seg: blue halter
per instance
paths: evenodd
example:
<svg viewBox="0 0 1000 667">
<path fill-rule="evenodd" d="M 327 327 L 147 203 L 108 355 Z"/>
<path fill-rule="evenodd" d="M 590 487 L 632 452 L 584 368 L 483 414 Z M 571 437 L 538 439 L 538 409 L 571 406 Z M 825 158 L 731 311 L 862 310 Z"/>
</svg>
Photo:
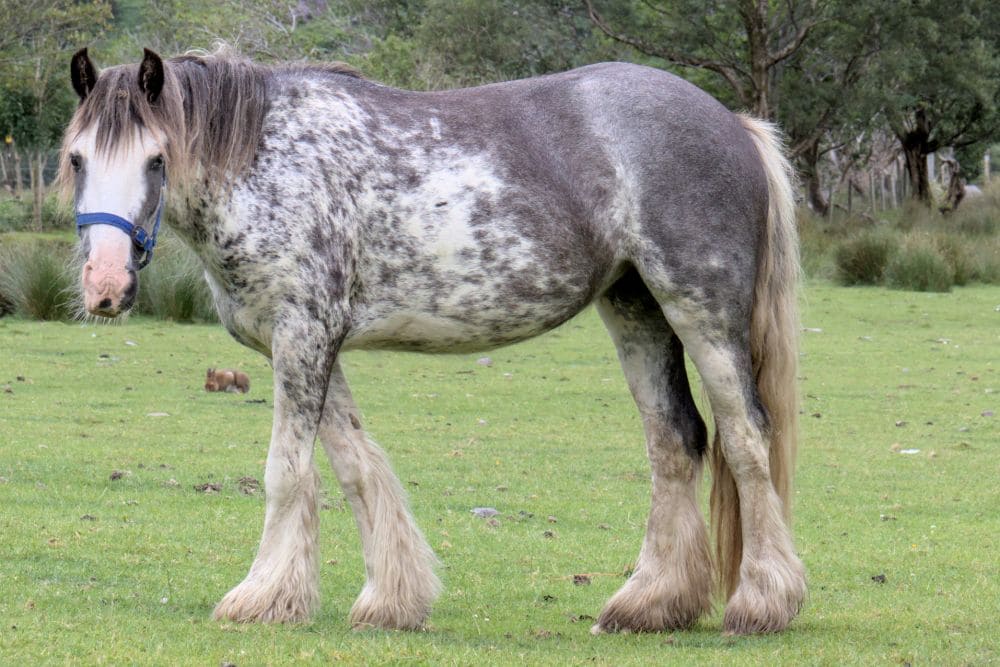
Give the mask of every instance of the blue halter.
<svg viewBox="0 0 1000 667">
<path fill-rule="evenodd" d="M 119 216 L 108 212 L 76 213 L 76 225 L 79 233 L 83 227 L 96 224 L 104 224 L 118 228 L 130 237 L 134 246 L 140 253 L 139 263 L 136 270 L 140 270 L 149 264 L 152 259 L 159 229 L 164 202 L 163 191 L 166 185 L 166 177 L 164 173 L 163 185 L 160 190 L 160 199 L 157 207 L 155 223 L 151 234 L 147 233 L 143 228 Z"/>
</svg>

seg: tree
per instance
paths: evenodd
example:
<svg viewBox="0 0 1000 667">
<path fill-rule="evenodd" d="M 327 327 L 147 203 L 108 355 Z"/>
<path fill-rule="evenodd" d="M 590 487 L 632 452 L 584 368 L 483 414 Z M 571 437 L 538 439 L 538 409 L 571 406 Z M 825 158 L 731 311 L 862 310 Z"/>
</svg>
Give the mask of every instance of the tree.
<svg viewBox="0 0 1000 667">
<path fill-rule="evenodd" d="M 824 196 L 820 174 L 820 160 L 831 151 L 857 144 L 859 138 L 868 136 L 885 121 L 880 117 L 881 99 L 868 81 L 873 61 L 879 51 L 882 25 L 872 18 L 871 4 L 841 0 L 827 4 L 827 20 L 816 26 L 809 39 L 778 71 L 775 98 L 780 101 L 778 119 L 789 139 L 791 156 L 795 159 L 805 184 L 806 195 L 812 209 L 821 215 L 827 214 L 829 204 Z"/>
<path fill-rule="evenodd" d="M 343 16 L 335 11 L 328 0 L 229 0 L 224 3 L 203 3 L 186 0 L 158 0 L 146 3 L 140 16 L 136 17 L 117 45 L 115 57 L 126 61 L 135 59 L 144 46 L 169 57 L 193 49 L 210 50 L 221 40 L 243 53 L 262 61 L 295 60 L 306 58 L 321 60 L 343 53 L 346 40 Z"/>
<path fill-rule="evenodd" d="M 728 101 L 766 119 L 774 118 L 776 111 L 772 98 L 775 72 L 807 42 L 812 31 L 826 20 L 828 2 L 817 0 L 787 0 L 783 3 L 764 0 L 707 0 L 635 0 L 628 2 L 585 0 L 589 14 L 595 26 L 608 37 L 645 55 L 659 59 L 678 67 L 700 69 L 713 72 L 724 80 L 728 89 Z"/>
<path fill-rule="evenodd" d="M 0 39 L 0 88 L 9 102 L 0 106 L 7 109 L 8 132 L 19 132 L 15 138 L 19 149 L 28 153 L 33 197 L 33 223 L 36 229 L 41 229 L 41 212 L 45 186 L 43 170 L 47 151 L 57 145 L 64 126 L 72 111 L 72 98 L 66 83 L 67 53 L 81 43 L 87 43 L 103 33 L 111 16 L 111 3 L 100 0 L 77 2 L 70 0 L 27 1 L 15 3 L 4 0 L 0 5 L 0 25 L 10 28 L 10 32 Z M 21 100 L 16 112 L 12 111 L 9 101 L 15 98 Z"/>
<path fill-rule="evenodd" d="M 882 95 L 885 118 L 900 144 L 914 198 L 929 206 L 932 202 L 926 156 L 946 147 L 961 149 L 974 146 L 983 148 L 988 140 L 997 138 L 1000 114 L 1000 10 L 992 0 L 957 0 L 948 4 L 928 0 L 912 0 L 899 7 L 889 4 L 885 18 L 884 42 L 880 52 L 876 83 Z"/>
<path fill-rule="evenodd" d="M 412 0 L 397 3 L 382 1 L 365 3 L 351 23 L 366 23 L 373 28 L 371 46 L 359 64 L 367 73 L 388 83 L 411 88 L 428 89 L 462 86 L 560 71 L 601 59 L 600 47 L 584 8 L 571 0 Z"/>
</svg>

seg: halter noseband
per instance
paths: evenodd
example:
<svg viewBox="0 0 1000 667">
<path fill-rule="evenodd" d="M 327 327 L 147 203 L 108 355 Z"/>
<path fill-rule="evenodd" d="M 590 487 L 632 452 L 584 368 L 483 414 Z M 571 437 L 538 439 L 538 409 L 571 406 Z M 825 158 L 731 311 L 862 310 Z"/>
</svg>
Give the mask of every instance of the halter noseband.
<svg viewBox="0 0 1000 667">
<path fill-rule="evenodd" d="M 156 243 L 164 202 L 163 190 L 166 186 L 166 175 L 164 174 L 163 183 L 160 190 L 160 197 L 156 212 L 156 217 L 153 228 L 152 233 L 148 234 L 143 228 L 119 216 L 108 212 L 76 213 L 76 224 L 78 232 L 85 226 L 97 224 L 104 224 L 118 228 L 129 236 L 133 245 L 140 253 L 139 263 L 136 270 L 140 270 L 150 263 Z"/>
</svg>

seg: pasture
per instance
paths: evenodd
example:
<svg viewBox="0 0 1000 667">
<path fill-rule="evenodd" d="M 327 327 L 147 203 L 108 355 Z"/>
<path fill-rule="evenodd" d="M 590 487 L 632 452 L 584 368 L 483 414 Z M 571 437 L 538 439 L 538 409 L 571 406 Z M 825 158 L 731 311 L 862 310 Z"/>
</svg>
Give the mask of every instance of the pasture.
<svg viewBox="0 0 1000 667">
<path fill-rule="evenodd" d="M 410 497 L 415 516 L 441 561 L 444 589 L 425 632 L 351 632 L 346 615 L 364 579 L 357 529 L 321 452 L 316 452 L 324 488 L 321 517 L 321 610 L 309 624 L 278 626 L 240 625 L 210 621 L 212 606 L 244 576 L 258 544 L 263 516 L 262 478 L 272 416 L 270 369 L 262 358 L 232 342 L 221 327 L 135 319 L 120 327 L 0 320 L 0 662 L 7 664 L 383 664 L 981 664 L 999 661 L 1000 563 L 1000 289 L 968 286 L 943 295 L 814 285 L 803 298 L 802 423 L 794 523 L 797 548 L 809 572 L 810 595 L 800 617 L 780 635 L 732 638 L 720 635 L 721 609 L 686 633 L 591 637 L 588 631 L 605 600 L 620 586 L 642 543 L 649 500 L 649 474 L 639 420 L 605 330 L 592 309 L 540 339 L 483 355 L 437 356 L 350 352 L 343 362 L 369 431 L 385 447 Z M 203 392 L 208 366 L 239 367 L 252 377 L 249 395 Z M 498 509 L 492 521 L 472 515 L 475 506 Z"/>
</svg>

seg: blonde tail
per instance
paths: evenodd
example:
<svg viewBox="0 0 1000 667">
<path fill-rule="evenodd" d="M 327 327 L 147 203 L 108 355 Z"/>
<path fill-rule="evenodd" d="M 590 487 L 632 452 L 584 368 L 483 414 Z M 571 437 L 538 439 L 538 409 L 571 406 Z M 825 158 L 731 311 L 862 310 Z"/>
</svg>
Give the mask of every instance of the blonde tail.
<svg viewBox="0 0 1000 667">
<path fill-rule="evenodd" d="M 800 272 L 793 186 L 794 178 L 792 167 L 784 155 L 779 132 L 772 124 L 739 114 L 739 120 L 755 144 L 767 176 L 769 200 L 767 227 L 759 252 L 750 334 L 751 356 L 760 399 L 769 416 L 770 426 L 769 462 L 771 479 L 782 502 L 786 521 L 790 520 L 791 495 L 797 446 L 798 396 L 796 385 L 799 323 L 797 304 L 797 290 Z M 739 584 L 742 541 L 739 500 L 734 478 L 724 459 L 717 429 L 711 455 L 713 482 L 710 499 L 711 515 L 716 534 L 716 553 L 719 581 L 728 598 Z"/>
</svg>

